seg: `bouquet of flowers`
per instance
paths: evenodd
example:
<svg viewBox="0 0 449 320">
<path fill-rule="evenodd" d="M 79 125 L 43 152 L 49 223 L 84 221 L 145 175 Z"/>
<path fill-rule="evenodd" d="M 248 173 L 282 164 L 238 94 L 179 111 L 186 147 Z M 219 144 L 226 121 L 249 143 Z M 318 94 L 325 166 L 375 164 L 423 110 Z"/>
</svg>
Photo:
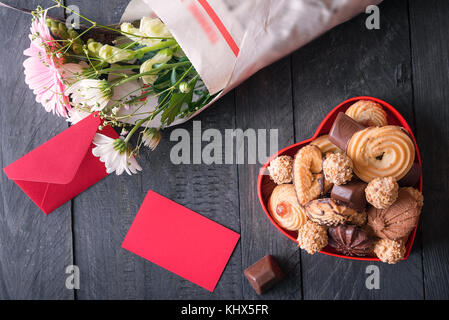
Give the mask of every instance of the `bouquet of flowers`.
<svg viewBox="0 0 449 320">
<path fill-rule="evenodd" d="M 161 138 L 160 129 L 169 125 L 177 118 L 184 118 L 201 108 L 213 99 L 193 66 L 169 31 L 159 19 L 144 17 L 134 25 L 130 23 L 123 23 L 115 27 L 101 25 L 73 11 L 89 25 L 82 30 L 67 28 L 66 24 L 46 15 L 49 9 L 65 6 L 57 0 L 55 6 L 45 9 L 39 7 L 34 11 L 30 37 L 31 45 L 24 53 L 28 57 L 24 63 L 26 82 L 36 95 L 36 100 L 44 106 L 45 110 L 66 118 L 72 125 L 93 113 L 104 120 L 100 128 L 107 125 L 118 128 L 121 133 L 119 139 L 113 139 L 99 133 L 95 135 L 93 153 L 104 162 L 108 173 L 115 172 L 119 174 L 126 172 L 130 174 L 141 170 L 136 158 L 142 145 L 155 150 Z M 153 103 L 151 110 L 142 110 L 150 98 Z M 158 127 L 150 127 L 151 121 L 159 116 Z M 109 38 L 108 44 L 94 39 L 102 35 L 102 39 Z M 131 145 L 130 139 L 136 134 L 135 145 Z"/>
<path fill-rule="evenodd" d="M 177 1 L 169 2 L 162 0 L 131 0 L 122 19 L 128 21 L 114 26 L 104 26 L 64 6 L 60 0 L 55 0 L 55 5 L 46 9 L 39 7 L 34 11 L 30 37 L 31 45 L 24 53 L 28 57 L 24 63 L 26 82 L 36 95 L 36 100 L 42 104 L 47 111 L 65 117 L 72 125 L 93 113 L 102 119 L 101 129 L 105 126 L 112 126 L 120 131 L 120 139 L 113 139 L 99 133 L 95 135 L 93 154 L 104 162 L 108 173 L 135 173 L 141 169 L 136 159 L 142 146 L 155 150 L 161 138 L 160 130 L 191 118 L 260 69 L 295 50 L 317 36 L 365 9 L 368 4 L 377 3 L 382 0 L 281 0 L 274 2 L 261 3 L 257 0 L 236 1 L 226 0 Z M 84 26 L 68 26 L 63 22 L 49 17 L 48 11 L 59 6 L 83 20 Z"/>
</svg>

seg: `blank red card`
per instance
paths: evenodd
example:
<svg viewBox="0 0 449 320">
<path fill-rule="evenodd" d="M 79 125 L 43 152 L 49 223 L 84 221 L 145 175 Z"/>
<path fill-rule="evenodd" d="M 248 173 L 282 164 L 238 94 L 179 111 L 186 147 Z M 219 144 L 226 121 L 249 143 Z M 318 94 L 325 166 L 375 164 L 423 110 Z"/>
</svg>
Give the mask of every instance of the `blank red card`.
<svg viewBox="0 0 449 320">
<path fill-rule="evenodd" d="M 168 199 L 150 190 L 147 194 L 144 201 L 123 242 L 122 247 L 196 284 L 212 292 L 216 285 L 239 239 L 239 234 L 207 218 Z"/>
</svg>

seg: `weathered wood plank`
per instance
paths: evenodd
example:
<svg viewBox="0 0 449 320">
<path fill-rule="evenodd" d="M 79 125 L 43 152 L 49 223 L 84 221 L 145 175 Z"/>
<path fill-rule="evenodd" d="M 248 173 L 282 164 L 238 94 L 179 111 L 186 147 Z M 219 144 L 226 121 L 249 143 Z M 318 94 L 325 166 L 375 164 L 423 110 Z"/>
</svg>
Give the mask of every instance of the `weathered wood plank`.
<svg viewBox="0 0 449 320">
<path fill-rule="evenodd" d="M 239 233 L 240 229 L 237 170 L 236 166 L 224 164 L 186 164 L 174 165 L 170 160 L 170 151 L 177 141 L 169 141 L 171 132 L 178 129 L 183 129 L 189 132 L 191 145 L 193 144 L 193 123 L 190 121 L 182 125 L 164 130 L 163 140 L 157 149 L 153 152 L 147 150 L 143 156 L 142 162 L 146 166 L 142 176 L 142 190 L 144 194 L 149 188 Z M 145 285 L 146 298 L 159 299 L 242 299 L 241 248 L 238 244 L 215 290 L 211 293 L 149 262 L 145 262 L 146 287 Z M 235 125 L 234 93 L 231 92 L 212 107 L 199 115 L 192 121 L 201 121 L 201 130 L 218 129 L 223 136 L 225 129 L 233 129 Z M 224 162 L 224 147 L 221 154 Z M 192 146 L 191 157 L 195 151 Z M 201 146 L 205 146 L 208 142 L 203 142 Z"/>
<path fill-rule="evenodd" d="M 142 260 L 121 248 L 121 244 L 143 199 L 140 175 L 129 176 L 125 174 L 121 176 L 111 175 L 101 181 L 81 194 L 73 200 L 74 247 L 75 263 L 80 267 L 81 279 L 80 290 L 77 291 L 77 298 L 82 299 L 142 299 L 144 295 L 144 266 Z M 66 1 L 66 5 L 77 5 L 82 14 L 102 24 L 109 24 L 118 22 L 123 11 L 129 1 L 94 1 L 80 0 L 78 1 Z"/>
<path fill-rule="evenodd" d="M 75 293 L 65 287 L 66 276 L 65 268 L 73 263 L 72 252 L 71 213 L 69 202 L 47 216 L 2 172 L 0 181 L 0 299 L 73 299 Z M 68 127 L 63 119 L 46 112 L 40 104 L 35 101 L 34 94 L 25 83 L 22 64 L 26 57 L 22 55 L 23 50 L 29 46 L 29 29 L 31 22 L 31 16 L 0 7 L 0 18 L 2 22 L 0 55 L 2 59 L 0 66 L 0 111 L 1 167 L 3 168 Z M 33 9 L 39 4 L 43 6 L 53 5 L 51 1 L 20 0 L 8 2 L 15 6 Z M 52 15 L 58 15 L 58 10 L 53 10 Z M 61 17 L 63 12 L 59 11 Z"/>
<path fill-rule="evenodd" d="M 134 176 L 109 177 L 77 198 L 74 203 L 75 247 L 76 260 L 85 279 L 78 296 L 83 299 L 90 298 L 104 299 L 113 298 L 186 299 L 241 299 L 241 260 L 239 248 L 236 249 L 213 294 L 121 248 L 121 244 L 148 190 L 151 189 L 217 222 L 238 232 L 240 227 L 239 220 L 236 167 L 225 165 L 176 165 L 170 162 L 170 149 L 178 142 L 170 142 L 170 133 L 177 128 L 184 128 L 192 135 L 192 121 L 181 126 L 165 130 L 162 142 L 154 153 L 144 149 L 138 161 L 145 170 L 141 174 Z M 235 127 L 235 113 L 233 94 L 229 94 L 212 108 L 194 119 L 203 122 L 202 131 L 211 128 L 222 130 Z M 101 23 L 114 23 L 118 21 L 128 1 L 105 1 L 93 3 L 89 1 L 71 1 L 70 4 L 80 5 L 80 10 Z"/>
<path fill-rule="evenodd" d="M 311 137 L 326 114 L 341 101 L 354 96 L 368 95 L 384 99 L 398 109 L 412 126 L 414 122 L 412 104 L 412 94 L 410 60 L 409 31 L 407 4 L 402 1 L 386 1 L 380 5 L 381 30 L 366 30 L 365 25 L 366 14 L 362 14 L 358 17 L 340 26 L 293 54 L 293 81 L 296 133 L 296 142 Z M 333 257 L 318 254 L 311 256 L 302 251 L 302 259 L 304 294 L 304 299 L 418 299 L 423 298 L 422 270 L 420 242 L 418 236 L 411 255 L 408 260 L 393 266 L 380 263 L 369 263 L 337 259 Z M 372 264 L 380 267 L 380 290 L 368 290 L 365 286 L 365 280 L 368 276 L 365 272 L 367 266 Z"/>
<path fill-rule="evenodd" d="M 449 217 L 446 212 L 449 202 L 448 192 L 449 160 L 449 112 L 447 106 L 449 102 L 449 95 L 448 90 L 449 82 L 448 67 L 449 37 L 448 33 L 449 23 L 447 16 L 449 12 L 449 3 L 445 1 L 409 1 L 410 13 L 414 99 L 416 118 L 417 137 L 423 159 L 423 173 L 425 204 L 422 215 L 423 241 L 423 258 L 425 299 L 449 299 L 449 293 L 449 234 L 447 230 L 449 223 Z"/>
<path fill-rule="evenodd" d="M 259 203 L 256 191 L 256 185 L 260 164 L 253 165 L 249 164 L 238 165 L 241 230 L 242 270 L 269 253 L 274 255 L 287 275 L 283 282 L 259 298 L 245 278 L 243 282 L 243 298 L 248 299 L 302 299 L 301 285 L 300 253 L 295 243 L 283 236 L 269 221 Z M 284 59 L 261 71 L 236 89 L 236 111 L 237 127 L 243 130 L 252 129 L 279 129 L 279 150 L 293 143 L 294 132 L 292 112 L 291 62 L 290 57 Z"/>
</svg>

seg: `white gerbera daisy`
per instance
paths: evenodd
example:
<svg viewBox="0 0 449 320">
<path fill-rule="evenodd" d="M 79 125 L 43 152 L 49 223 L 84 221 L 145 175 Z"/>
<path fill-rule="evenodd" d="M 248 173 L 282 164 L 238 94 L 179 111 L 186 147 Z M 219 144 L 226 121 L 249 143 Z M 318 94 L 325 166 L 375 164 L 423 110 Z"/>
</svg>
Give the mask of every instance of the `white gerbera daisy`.
<svg viewBox="0 0 449 320">
<path fill-rule="evenodd" d="M 114 139 L 101 134 L 96 133 L 93 142 L 95 146 L 92 150 L 93 155 L 100 158 L 100 161 L 105 163 L 107 173 L 111 173 L 115 171 L 117 175 L 121 175 L 125 171 L 130 175 L 142 170 L 131 151 L 129 146 L 122 138 Z"/>
<path fill-rule="evenodd" d="M 161 139 L 161 135 L 160 131 L 155 128 L 149 128 L 144 131 L 142 136 L 142 140 L 145 146 L 149 147 L 153 151 L 158 145 Z"/>
<path fill-rule="evenodd" d="M 71 105 L 75 107 L 79 107 L 90 108 L 91 111 L 101 111 L 109 102 L 112 95 L 112 90 L 108 84 L 107 80 L 85 79 L 76 82 L 72 85 L 66 90 L 66 94 L 71 96 Z"/>
</svg>

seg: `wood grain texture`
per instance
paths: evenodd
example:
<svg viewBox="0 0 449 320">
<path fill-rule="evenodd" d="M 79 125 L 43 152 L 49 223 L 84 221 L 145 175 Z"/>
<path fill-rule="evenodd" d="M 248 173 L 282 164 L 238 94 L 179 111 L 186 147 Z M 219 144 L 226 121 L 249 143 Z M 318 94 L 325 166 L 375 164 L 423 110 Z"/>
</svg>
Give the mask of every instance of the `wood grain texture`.
<svg viewBox="0 0 449 320">
<path fill-rule="evenodd" d="M 74 291 L 65 288 L 66 279 L 65 268 L 73 263 L 72 252 L 71 219 L 69 202 L 47 216 L 23 193 L 15 183 L 9 180 L 2 170 L 0 181 L 0 299 L 73 299 Z M 0 66 L 0 128 L 1 150 L 0 156 L 2 168 L 8 165 L 67 128 L 65 120 L 45 112 L 44 108 L 36 101 L 33 93 L 25 83 L 22 64 L 26 57 L 22 53 L 29 45 L 29 28 L 32 16 L 0 7 L 0 18 L 2 22 L 0 29 L 0 55 L 2 59 Z M 38 4 L 51 6 L 51 1 L 30 1 L 21 0 L 8 3 L 20 7 L 35 8 Z M 62 15 L 60 11 L 53 11 L 53 15 Z"/>
<path fill-rule="evenodd" d="M 449 299 L 449 234 L 447 230 L 449 223 L 449 218 L 447 211 L 449 204 L 449 187 L 448 183 L 449 171 L 449 111 L 447 107 L 449 103 L 449 74 L 448 69 L 449 35 L 447 31 L 449 27 L 447 16 L 449 12 L 449 3 L 445 1 L 409 1 L 410 13 L 413 76 L 414 82 L 414 102 L 416 117 L 417 137 L 423 159 L 423 175 L 425 204 L 422 215 L 423 241 L 424 250 L 423 255 L 425 293 L 426 299 Z"/>
<path fill-rule="evenodd" d="M 144 265 L 142 260 L 121 248 L 121 244 L 138 210 L 143 199 L 141 184 L 142 175 L 126 175 L 118 176 L 112 174 L 78 196 L 73 201 L 73 222 L 75 262 L 80 267 L 81 279 L 80 290 L 77 290 L 77 299 L 144 299 Z M 77 5 L 82 14 L 102 24 L 110 24 L 118 22 L 126 6 L 129 1 L 93 1 L 81 0 L 79 1 L 67 1 L 66 5 Z"/>
<path fill-rule="evenodd" d="M 366 14 L 362 14 L 358 17 L 336 28 L 293 54 L 293 69 L 294 113 L 296 129 L 296 142 L 311 137 L 325 115 L 340 102 L 350 97 L 366 95 L 381 98 L 396 107 L 410 124 L 414 123 L 412 104 L 409 34 L 407 4 L 402 1 L 386 1 L 380 5 L 381 30 L 366 30 L 365 25 Z M 420 241 L 417 239 L 409 259 L 394 266 L 384 264 L 344 260 L 318 254 L 311 256 L 302 251 L 304 295 L 306 299 L 423 299 L 422 271 Z M 368 276 L 365 272 L 367 266 L 373 264 L 380 267 L 380 290 L 367 290 L 364 282 Z"/>
<path fill-rule="evenodd" d="M 151 189 L 176 202 L 198 213 L 235 231 L 240 233 L 237 170 L 236 166 L 221 164 L 186 164 L 174 165 L 170 160 L 170 152 L 173 146 L 178 143 L 178 140 L 170 141 L 171 133 L 175 130 L 186 130 L 191 138 L 190 144 L 193 144 L 193 121 L 182 125 L 164 130 L 163 139 L 157 149 L 153 152 L 146 150 L 141 160 L 145 168 L 142 177 L 142 193 Z M 215 290 L 211 293 L 196 285 L 169 272 L 149 262 L 145 262 L 146 287 L 145 285 L 146 298 L 159 299 L 242 299 L 241 244 L 238 243 Z M 200 121 L 202 133 L 209 129 L 217 129 L 223 134 L 226 129 L 233 129 L 235 125 L 234 93 L 231 92 L 209 109 L 200 114 L 194 121 Z M 222 148 L 222 158 L 224 159 L 224 148 Z M 208 143 L 203 141 L 203 147 Z M 194 151 L 192 146 L 192 156 Z"/>
<path fill-rule="evenodd" d="M 286 278 L 277 286 L 262 296 L 256 294 L 247 281 L 243 281 L 243 298 L 248 299 L 302 299 L 301 282 L 300 252 L 295 243 L 283 236 L 269 221 L 259 203 L 256 191 L 256 182 L 261 164 L 254 165 L 246 164 L 238 166 L 242 256 L 242 269 L 246 268 L 267 254 L 275 256 L 286 274 Z M 294 131 L 292 112 L 291 62 L 289 57 L 282 60 L 259 72 L 236 89 L 236 119 L 237 127 L 243 130 L 252 129 L 277 129 L 279 136 L 279 150 L 293 143 Z"/>
</svg>

